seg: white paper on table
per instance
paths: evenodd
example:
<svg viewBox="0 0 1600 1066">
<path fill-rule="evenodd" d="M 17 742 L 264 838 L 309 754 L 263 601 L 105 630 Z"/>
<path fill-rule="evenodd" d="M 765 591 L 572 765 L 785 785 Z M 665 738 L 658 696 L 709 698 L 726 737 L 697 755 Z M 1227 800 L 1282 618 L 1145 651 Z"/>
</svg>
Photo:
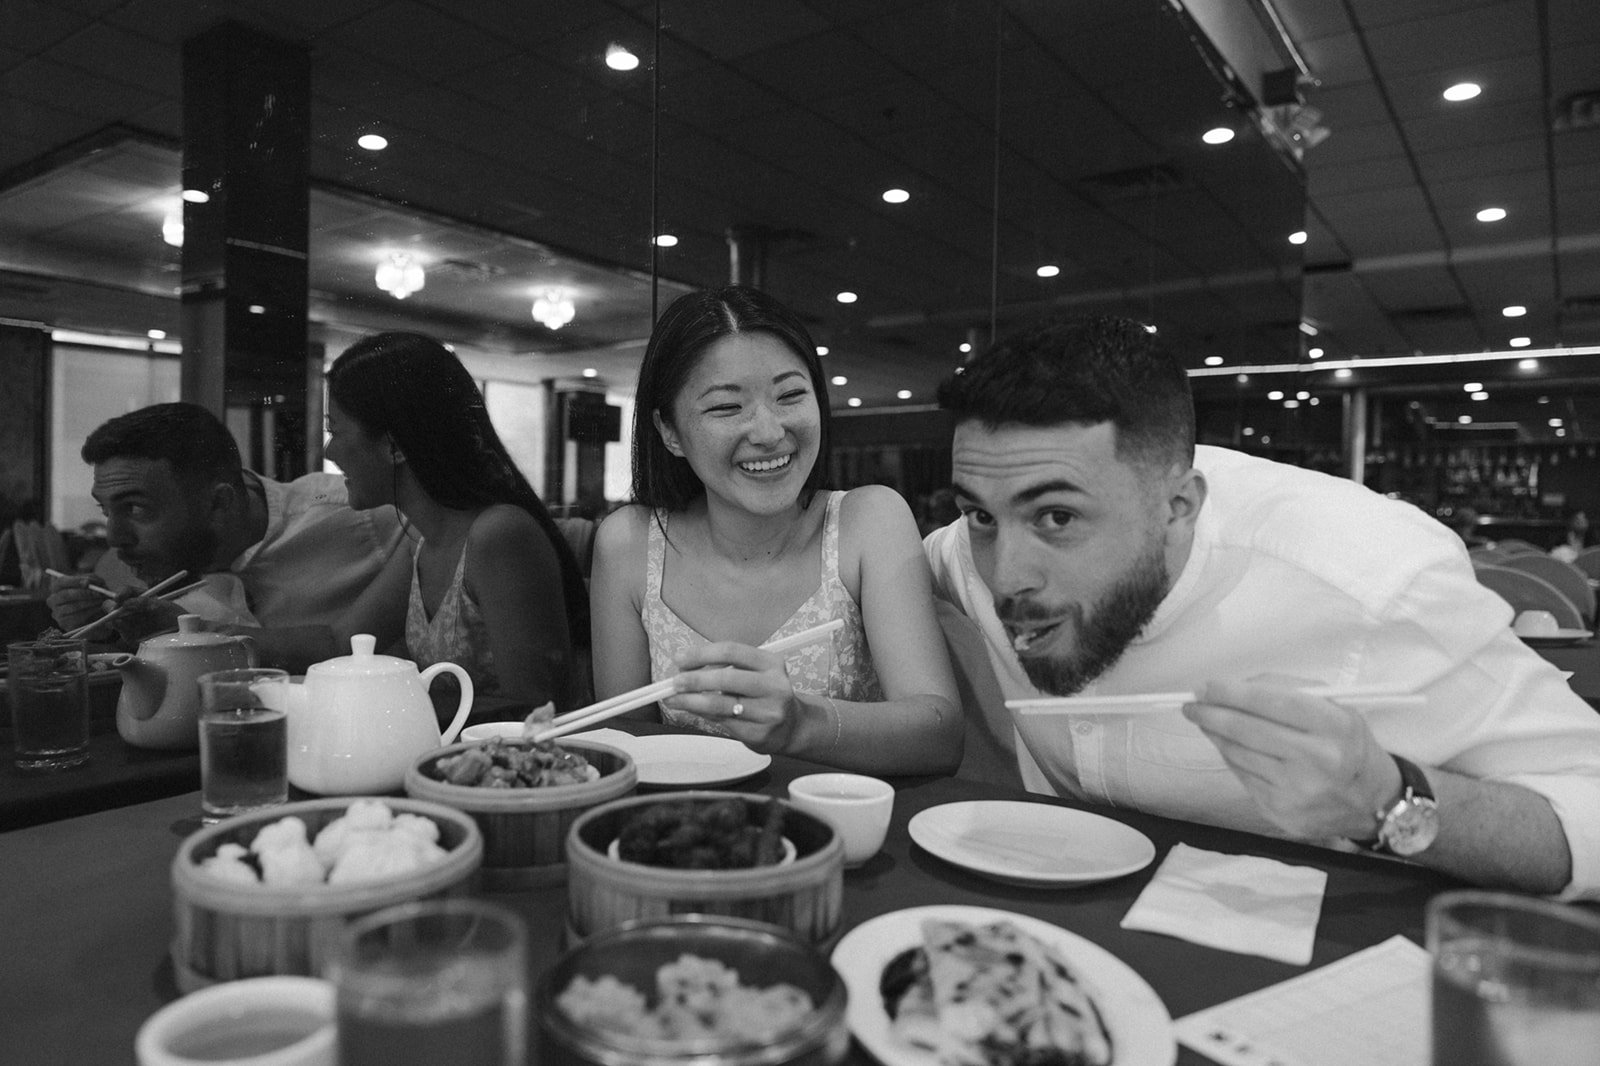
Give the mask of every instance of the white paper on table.
<svg viewBox="0 0 1600 1066">
<path fill-rule="evenodd" d="M 1398 934 L 1381 943 L 1313 971 L 1179 1019 L 1174 1026 L 1179 1042 L 1226 1066 L 1429 1066 L 1431 1049 L 1430 959 L 1426 950 Z"/>
</svg>

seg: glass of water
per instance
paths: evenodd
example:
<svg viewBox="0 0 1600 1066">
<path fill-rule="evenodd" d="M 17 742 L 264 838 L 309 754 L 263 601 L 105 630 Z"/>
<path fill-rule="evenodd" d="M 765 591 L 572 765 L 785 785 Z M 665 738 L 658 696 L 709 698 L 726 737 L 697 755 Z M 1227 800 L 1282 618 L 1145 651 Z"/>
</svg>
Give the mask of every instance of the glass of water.
<svg viewBox="0 0 1600 1066">
<path fill-rule="evenodd" d="M 527 977 L 526 930 L 521 916 L 501 905 L 468 899 L 446 899 L 406 904 L 379 911 L 353 922 L 344 933 L 340 952 L 328 973 L 335 986 L 340 1066 L 523 1066 L 526 1060 L 526 1019 Z"/>
<path fill-rule="evenodd" d="M 13 718 L 16 766 L 28 770 L 60 770 L 82 765 L 89 759 L 90 722 L 87 689 L 87 659 L 85 642 L 79 638 L 16 642 L 7 646 L 10 699 Z"/>
<path fill-rule="evenodd" d="M 288 674 L 280 669 L 256 668 L 216 671 L 199 676 L 201 698 L 200 737 L 203 819 L 213 821 L 250 811 L 282 804 L 287 801 L 287 694 L 272 692 L 273 686 L 288 685 Z"/>
</svg>

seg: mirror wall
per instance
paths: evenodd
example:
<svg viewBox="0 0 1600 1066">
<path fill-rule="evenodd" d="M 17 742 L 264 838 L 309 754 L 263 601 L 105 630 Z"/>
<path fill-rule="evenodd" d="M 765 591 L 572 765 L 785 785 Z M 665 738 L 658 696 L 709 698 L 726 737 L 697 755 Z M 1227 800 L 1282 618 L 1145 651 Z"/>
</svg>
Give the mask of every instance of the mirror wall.
<svg viewBox="0 0 1600 1066">
<path fill-rule="evenodd" d="M 73 439 L 118 410 L 166 397 L 181 336 L 178 247 L 162 241 L 163 226 L 203 208 L 182 204 L 184 42 L 227 19 L 309 51 L 309 314 L 312 364 L 374 328 L 423 328 L 452 344 L 484 384 L 497 421 L 534 483 L 555 503 L 626 493 L 626 439 L 597 450 L 567 439 L 562 396 L 595 390 L 624 408 L 654 311 L 680 292 L 737 278 L 764 286 L 810 322 L 834 379 L 836 482 L 888 481 L 914 499 L 945 482 L 945 428 L 930 407 L 934 386 L 991 334 L 1048 311 L 1112 311 L 1147 321 L 1198 366 L 1210 355 L 1271 364 L 1299 357 L 1299 253 L 1283 236 L 1301 226 L 1301 175 L 1256 134 L 1183 11 L 1168 0 L 1060 4 L 1043 0 L 909 0 L 867 5 L 821 0 L 580 0 L 557 5 L 360 0 L 337 3 L 149 0 L 137 6 L 29 4 L 0 53 L 11 98 L 0 128 L 0 319 L 55 332 L 58 402 L 50 508 L 64 525 L 81 520 Z M 424 285 L 400 298 L 377 288 L 376 270 L 399 254 L 423 271 Z M 1218 125 L 1237 131 L 1232 143 L 1207 146 L 1200 134 Z M 534 320 L 537 300 L 572 318 Z"/>
</svg>

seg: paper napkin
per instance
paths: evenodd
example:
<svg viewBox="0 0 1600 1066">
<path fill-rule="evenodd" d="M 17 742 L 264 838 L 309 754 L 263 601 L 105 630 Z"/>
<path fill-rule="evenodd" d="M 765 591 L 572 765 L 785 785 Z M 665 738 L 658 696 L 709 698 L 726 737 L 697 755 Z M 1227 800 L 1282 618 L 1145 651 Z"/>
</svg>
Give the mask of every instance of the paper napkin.
<svg viewBox="0 0 1600 1066">
<path fill-rule="evenodd" d="M 1171 851 L 1121 923 L 1123 928 L 1162 933 L 1224 950 L 1258 955 L 1302 966 L 1310 961 L 1327 878 L 1326 872 L 1264 858 L 1216 853 L 1178 843 Z"/>
</svg>

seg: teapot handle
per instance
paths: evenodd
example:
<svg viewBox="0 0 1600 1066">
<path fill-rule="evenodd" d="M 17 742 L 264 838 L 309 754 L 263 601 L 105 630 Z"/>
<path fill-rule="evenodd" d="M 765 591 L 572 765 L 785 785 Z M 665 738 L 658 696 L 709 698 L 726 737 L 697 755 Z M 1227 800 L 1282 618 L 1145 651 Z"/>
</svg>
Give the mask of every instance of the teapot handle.
<svg viewBox="0 0 1600 1066">
<path fill-rule="evenodd" d="M 420 675 L 420 679 L 425 689 L 429 687 L 433 679 L 441 673 L 453 673 L 460 683 L 461 692 L 458 708 L 450 725 L 442 732 L 440 744 L 447 745 L 453 743 L 469 716 L 474 698 L 474 687 L 470 677 L 460 665 L 450 662 L 439 662 L 423 670 Z"/>
</svg>

